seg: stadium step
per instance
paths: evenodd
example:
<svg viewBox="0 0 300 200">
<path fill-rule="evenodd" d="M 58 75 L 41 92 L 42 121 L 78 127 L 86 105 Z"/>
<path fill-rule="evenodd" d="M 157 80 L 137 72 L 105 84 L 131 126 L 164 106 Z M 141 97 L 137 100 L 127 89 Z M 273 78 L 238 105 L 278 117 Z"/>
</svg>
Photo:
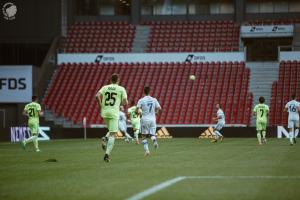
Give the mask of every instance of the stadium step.
<svg viewBox="0 0 300 200">
<path fill-rule="evenodd" d="M 146 26 L 136 26 L 135 38 L 134 39 L 132 48 L 132 52 L 137 53 L 141 52 L 145 52 L 145 50 L 147 46 L 148 39 L 150 32 L 150 27 Z"/>
<path fill-rule="evenodd" d="M 258 103 L 258 98 L 263 95 L 266 100 L 266 105 L 267 103 L 270 107 L 270 102 L 272 89 L 272 85 L 274 81 L 278 80 L 279 72 L 279 63 L 277 62 L 248 62 L 247 61 L 246 66 L 250 68 L 251 71 L 250 76 L 250 83 L 249 88 L 251 93 L 252 92 L 253 93 L 253 97 L 252 108 L 254 108 L 254 105 Z M 255 117 L 251 116 L 251 119 L 250 126 L 255 126 Z"/>
</svg>

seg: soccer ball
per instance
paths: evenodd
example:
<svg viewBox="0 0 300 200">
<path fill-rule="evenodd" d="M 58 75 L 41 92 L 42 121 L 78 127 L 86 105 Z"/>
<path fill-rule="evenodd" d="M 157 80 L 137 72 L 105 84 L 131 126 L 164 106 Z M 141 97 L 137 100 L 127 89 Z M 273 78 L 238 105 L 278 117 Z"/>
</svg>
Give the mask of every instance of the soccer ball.
<svg viewBox="0 0 300 200">
<path fill-rule="evenodd" d="M 189 78 L 191 80 L 195 80 L 196 78 L 196 76 L 194 75 L 190 75 Z"/>
</svg>

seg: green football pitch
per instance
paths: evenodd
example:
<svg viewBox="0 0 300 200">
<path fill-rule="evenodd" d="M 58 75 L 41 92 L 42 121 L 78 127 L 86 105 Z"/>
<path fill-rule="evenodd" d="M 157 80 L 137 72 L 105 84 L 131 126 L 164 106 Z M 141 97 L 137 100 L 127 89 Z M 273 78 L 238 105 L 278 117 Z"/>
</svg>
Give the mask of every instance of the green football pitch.
<svg viewBox="0 0 300 200">
<path fill-rule="evenodd" d="M 300 192 L 299 188 L 300 182 L 300 144 L 289 147 L 287 139 L 269 139 L 267 145 L 258 146 L 255 138 L 239 139 L 228 138 L 222 143 L 211 143 L 207 140 L 191 139 L 159 139 L 159 150 L 154 150 L 150 142 L 151 157 L 143 157 L 143 146 L 118 140 L 115 145 L 110 163 L 103 162 L 103 152 L 100 148 L 99 141 L 95 139 L 83 140 L 53 140 L 49 142 L 40 142 L 41 153 L 34 152 L 32 143 L 28 145 L 25 152 L 19 144 L 0 143 L 0 199 L 92 199 L 210 199 L 300 199 Z M 50 159 L 56 159 L 58 162 L 46 162 Z"/>
</svg>

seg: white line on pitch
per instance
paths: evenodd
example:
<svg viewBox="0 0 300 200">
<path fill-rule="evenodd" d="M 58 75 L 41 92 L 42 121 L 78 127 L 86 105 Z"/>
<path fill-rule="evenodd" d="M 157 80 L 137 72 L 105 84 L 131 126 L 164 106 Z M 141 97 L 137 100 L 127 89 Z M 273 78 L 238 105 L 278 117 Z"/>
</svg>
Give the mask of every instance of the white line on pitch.
<svg viewBox="0 0 300 200">
<path fill-rule="evenodd" d="M 152 187 L 139 193 L 128 198 L 127 200 L 140 200 L 155 193 L 168 187 L 185 179 L 213 179 L 217 180 L 218 179 L 222 180 L 229 179 L 276 179 L 287 180 L 289 179 L 300 180 L 300 176 L 178 176 L 178 177 L 168 180 Z"/>
<path fill-rule="evenodd" d="M 127 200 L 139 200 L 144 198 L 159 191 L 168 187 L 176 183 L 185 179 L 187 178 L 183 176 L 179 176 L 179 177 L 174 178 L 161 183 L 150 188 L 144 191 L 133 196 L 128 198 Z"/>
</svg>

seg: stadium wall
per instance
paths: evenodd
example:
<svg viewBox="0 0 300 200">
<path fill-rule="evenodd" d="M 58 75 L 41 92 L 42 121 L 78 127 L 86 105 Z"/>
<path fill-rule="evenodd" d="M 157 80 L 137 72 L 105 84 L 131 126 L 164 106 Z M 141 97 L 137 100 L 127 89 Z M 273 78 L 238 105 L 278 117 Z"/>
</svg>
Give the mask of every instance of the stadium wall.
<svg viewBox="0 0 300 200">
<path fill-rule="evenodd" d="M 84 132 L 83 128 L 64 128 L 56 126 L 52 126 L 47 134 L 52 139 L 76 139 L 84 138 Z M 171 136 L 175 138 L 197 138 L 208 128 L 206 127 L 168 127 L 167 129 Z M 221 132 L 225 137 L 238 138 L 256 138 L 256 132 L 255 128 L 251 127 L 224 127 Z M 107 133 L 107 128 L 87 128 L 87 138 L 100 138 Z M 4 141 L 9 142 L 11 138 L 10 127 L 5 128 L 0 128 L 0 141 Z M 269 127 L 267 131 L 267 137 L 277 137 L 277 127 Z M 129 128 L 128 133 L 132 134 L 133 132 L 131 128 Z"/>
</svg>

